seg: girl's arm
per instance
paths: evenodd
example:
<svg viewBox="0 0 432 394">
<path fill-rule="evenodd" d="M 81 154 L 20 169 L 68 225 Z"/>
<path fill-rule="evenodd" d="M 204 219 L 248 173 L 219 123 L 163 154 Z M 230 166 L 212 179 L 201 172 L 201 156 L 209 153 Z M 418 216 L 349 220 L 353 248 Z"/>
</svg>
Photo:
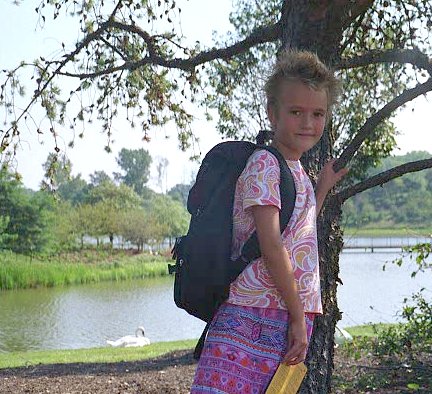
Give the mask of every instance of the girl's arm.
<svg viewBox="0 0 432 394">
<path fill-rule="evenodd" d="M 345 176 L 349 169 L 344 168 L 336 172 L 333 169 L 333 165 L 336 159 L 332 159 L 324 165 L 318 177 L 318 180 L 316 186 L 316 211 L 318 215 L 322 207 L 327 194 L 334 186 L 338 182 Z"/>
<path fill-rule="evenodd" d="M 294 277 L 289 255 L 282 242 L 280 233 L 279 214 L 279 209 L 274 206 L 266 206 L 256 205 L 251 207 L 252 212 L 254 219 L 259 243 L 262 256 L 266 264 L 268 270 L 287 307 L 289 313 L 288 350 L 284 360 L 287 364 L 296 364 L 304 360 L 307 347 L 307 339 L 305 319 L 303 306 L 299 297 L 296 284 Z"/>
</svg>

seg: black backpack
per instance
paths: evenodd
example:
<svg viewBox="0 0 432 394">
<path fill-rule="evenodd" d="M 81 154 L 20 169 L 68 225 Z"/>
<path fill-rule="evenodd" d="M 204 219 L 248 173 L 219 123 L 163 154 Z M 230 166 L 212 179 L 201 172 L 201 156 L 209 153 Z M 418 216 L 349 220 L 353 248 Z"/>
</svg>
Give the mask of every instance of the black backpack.
<svg viewBox="0 0 432 394">
<path fill-rule="evenodd" d="M 280 164 L 280 190 L 282 207 L 280 213 L 280 221 L 281 233 L 286 227 L 293 211 L 296 195 L 294 181 L 290 170 L 284 158 L 276 148 L 245 141 L 229 141 L 218 144 L 207 153 L 198 172 L 195 183 L 189 193 L 187 206 L 191 219 L 187 235 L 177 238 L 172 253 L 176 265 L 169 265 L 169 273 L 175 273 L 174 290 L 174 300 L 177 306 L 185 310 L 190 314 L 208 323 L 195 350 L 195 355 L 198 359 L 210 321 L 218 308 L 228 297 L 230 285 L 248 264 L 261 255 L 255 231 L 242 248 L 241 256 L 235 261 L 231 260 L 232 225 L 234 197 L 237 180 L 244 169 L 250 155 L 257 149 L 265 149 L 274 154 Z"/>
</svg>

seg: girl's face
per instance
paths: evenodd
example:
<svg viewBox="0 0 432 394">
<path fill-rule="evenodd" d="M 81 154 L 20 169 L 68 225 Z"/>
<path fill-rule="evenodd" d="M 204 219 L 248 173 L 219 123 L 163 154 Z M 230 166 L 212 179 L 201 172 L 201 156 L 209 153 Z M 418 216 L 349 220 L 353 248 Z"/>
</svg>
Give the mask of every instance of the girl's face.
<svg viewBox="0 0 432 394">
<path fill-rule="evenodd" d="M 268 108 L 269 119 L 273 127 L 274 133 L 274 142 L 280 149 L 286 158 L 293 160 L 299 160 L 302 154 L 310 149 L 320 140 L 326 123 L 326 119 L 328 104 L 327 94 L 325 90 L 316 90 L 299 81 L 284 82 L 280 89 L 277 109 L 272 106 Z"/>
</svg>

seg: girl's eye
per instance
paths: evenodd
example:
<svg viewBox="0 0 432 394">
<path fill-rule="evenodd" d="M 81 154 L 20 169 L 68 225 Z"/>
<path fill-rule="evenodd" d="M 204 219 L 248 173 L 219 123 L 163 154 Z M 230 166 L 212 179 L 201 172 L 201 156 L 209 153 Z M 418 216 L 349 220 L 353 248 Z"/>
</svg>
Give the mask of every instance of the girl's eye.
<svg viewBox="0 0 432 394">
<path fill-rule="evenodd" d="M 321 112 L 317 112 L 313 115 L 315 115 L 315 117 L 324 117 L 325 115 L 326 114 Z"/>
<path fill-rule="evenodd" d="M 291 110 L 291 112 L 290 110 L 291 114 L 296 116 L 300 115 L 300 111 L 298 110 Z"/>
</svg>

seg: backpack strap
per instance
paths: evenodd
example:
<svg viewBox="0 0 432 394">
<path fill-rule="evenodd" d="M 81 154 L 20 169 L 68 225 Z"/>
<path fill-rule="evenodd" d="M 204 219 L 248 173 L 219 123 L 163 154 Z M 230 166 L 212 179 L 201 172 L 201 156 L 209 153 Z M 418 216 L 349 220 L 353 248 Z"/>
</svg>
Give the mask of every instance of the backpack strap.
<svg viewBox="0 0 432 394">
<path fill-rule="evenodd" d="M 209 320 L 206 324 L 206 325 L 196 345 L 193 353 L 193 357 L 195 360 L 199 360 L 203 349 L 205 340 L 212 320 Z"/>
<path fill-rule="evenodd" d="M 267 150 L 273 154 L 278 160 L 280 168 L 280 190 L 281 200 L 280 223 L 280 230 L 282 234 L 288 224 L 294 209 L 296 197 L 296 191 L 293 176 L 289 167 L 283 155 L 275 148 L 271 146 L 259 146 L 259 148 Z M 238 264 L 243 265 L 243 269 L 252 261 L 261 256 L 256 230 L 245 243 L 243 246 L 240 257 L 237 261 Z"/>
</svg>

